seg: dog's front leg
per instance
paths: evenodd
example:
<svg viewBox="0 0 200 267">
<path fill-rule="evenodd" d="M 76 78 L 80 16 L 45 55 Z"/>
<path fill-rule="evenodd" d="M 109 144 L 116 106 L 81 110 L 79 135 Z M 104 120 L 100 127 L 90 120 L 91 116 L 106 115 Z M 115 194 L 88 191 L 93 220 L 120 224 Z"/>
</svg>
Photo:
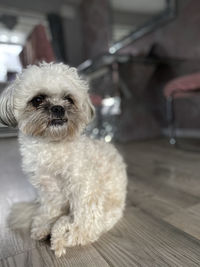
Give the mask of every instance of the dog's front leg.
<svg viewBox="0 0 200 267">
<path fill-rule="evenodd" d="M 51 203 L 48 202 L 48 205 L 41 204 L 41 205 L 38 209 L 33 219 L 31 227 L 31 238 L 37 240 L 41 240 L 46 239 L 49 234 L 50 234 L 52 225 L 58 218 L 58 217 L 62 215 L 62 211 L 57 207 L 52 213 L 53 206 L 53 204 L 51 208 Z M 56 211 L 57 208 L 57 213 Z"/>
<path fill-rule="evenodd" d="M 46 238 L 50 233 L 52 224 L 62 215 L 68 212 L 68 203 L 64 203 L 63 197 L 61 193 L 57 183 L 55 179 L 52 179 L 52 177 L 47 175 L 40 175 L 40 177 L 37 177 L 37 180 L 35 179 L 31 181 L 32 183 L 36 188 L 38 192 L 40 205 L 34 217 L 33 218 L 31 229 L 31 237 L 36 240 L 41 240 Z"/>
<path fill-rule="evenodd" d="M 84 245 L 88 244 L 97 240 L 104 229 L 104 214 L 102 202 L 104 200 L 100 196 L 88 193 L 88 196 L 83 196 L 79 195 L 78 199 L 76 194 L 76 196 L 71 204 L 70 213 L 71 216 L 61 216 L 55 223 L 52 228 L 51 233 L 51 248 L 55 251 L 55 255 L 59 257 L 66 253 L 66 248 L 78 245 Z"/>
</svg>

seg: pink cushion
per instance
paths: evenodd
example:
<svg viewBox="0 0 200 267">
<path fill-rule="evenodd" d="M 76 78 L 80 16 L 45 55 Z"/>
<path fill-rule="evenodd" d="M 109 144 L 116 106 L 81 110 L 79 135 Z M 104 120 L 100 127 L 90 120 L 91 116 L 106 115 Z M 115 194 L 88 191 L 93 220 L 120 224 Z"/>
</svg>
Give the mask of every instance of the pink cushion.
<svg viewBox="0 0 200 267">
<path fill-rule="evenodd" d="M 168 97 L 176 93 L 178 93 L 178 96 L 185 95 L 185 93 L 190 91 L 190 92 L 194 90 L 200 90 L 200 73 L 193 73 L 195 74 L 186 75 L 175 79 L 168 82 L 164 88 L 164 93 L 165 97 Z"/>
</svg>

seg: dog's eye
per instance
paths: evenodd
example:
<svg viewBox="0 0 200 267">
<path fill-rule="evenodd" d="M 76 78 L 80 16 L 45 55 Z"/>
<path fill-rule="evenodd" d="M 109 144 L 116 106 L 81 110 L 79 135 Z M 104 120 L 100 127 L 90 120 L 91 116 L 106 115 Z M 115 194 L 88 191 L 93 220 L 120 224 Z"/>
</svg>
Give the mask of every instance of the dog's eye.
<svg viewBox="0 0 200 267">
<path fill-rule="evenodd" d="M 44 100 L 45 99 L 45 95 L 41 95 L 34 97 L 31 101 L 31 102 L 34 107 L 38 107 Z"/>
<path fill-rule="evenodd" d="M 74 103 L 73 99 L 69 96 L 65 96 L 64 99 L 65 100 L 67 100 L 70 104 L 74 104 Z"/>
</svg>

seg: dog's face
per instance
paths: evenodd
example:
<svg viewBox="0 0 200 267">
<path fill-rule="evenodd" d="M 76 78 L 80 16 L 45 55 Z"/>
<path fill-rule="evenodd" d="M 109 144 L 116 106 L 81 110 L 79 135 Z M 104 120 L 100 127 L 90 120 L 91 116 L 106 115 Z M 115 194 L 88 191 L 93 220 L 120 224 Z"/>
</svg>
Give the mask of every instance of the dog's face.
<svg viewBox="0 0 200 267">
<path fill-rule="evenodd" d="M 79 105 L 77 97 L 76 97 L 66 90 L 63 89 L 63 93 L 57 93 L 53 94 L 46 90 L 39 91 L 31 100 L 28 100 L 23 112 L 19 118 L 18 123 L 19 128 L 23 133 L 27 135 L 38 136 L 46 137 L 52 139 L 62 139 L 66 137 L 70 139 L 76 136 L 83 129 L 87 122 L 84 118 L 84 112 Z"/>
<path fill-rule="evenodd" d="M 75 69 L 69 67 L 63 64 L 46 64 L 46 63 L 39 66 L 32 66 L 25 70 L 22 74 L 2 95 L 0 99 L 0 121 L 7 125 L 17 125 L 22 132 L 27 135 L 43 137 L 52 140 L 60 140 L 65 138 L 72 139 L 81 133 L 81 132 L 93 117 L 94 109 L 91 103 L 87 92 L 88 88 L 87 84 L 79 78 Z"/>
</svg>

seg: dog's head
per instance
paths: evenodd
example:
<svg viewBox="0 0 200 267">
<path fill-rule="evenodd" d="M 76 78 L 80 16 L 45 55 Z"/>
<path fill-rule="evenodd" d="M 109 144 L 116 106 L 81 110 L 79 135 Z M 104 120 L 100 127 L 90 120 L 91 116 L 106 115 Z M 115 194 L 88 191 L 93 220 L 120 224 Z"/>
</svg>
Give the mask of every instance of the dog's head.
<svg viewBox="0 0 200 267">
<path fill-rule="evenodd" d="M 94 108 L 92 105 L 88 95 L 88 84 L 77 75 L 77 70 L 61 63 L 57 64 L 49 63 L 51 64 L 43 63 L 38 66 L 30 66 L 22 72 L 12 84 L 4 90 L 0 97 L 0 122 L 9 126 L 18 126 L 20 131 L 27 135 L 44 137 L 53 140 L 59 140 L 65 138 L 71 139 L 81 133 L 81 132 L 90 121 L 94 114 Z"/>
</svg>

